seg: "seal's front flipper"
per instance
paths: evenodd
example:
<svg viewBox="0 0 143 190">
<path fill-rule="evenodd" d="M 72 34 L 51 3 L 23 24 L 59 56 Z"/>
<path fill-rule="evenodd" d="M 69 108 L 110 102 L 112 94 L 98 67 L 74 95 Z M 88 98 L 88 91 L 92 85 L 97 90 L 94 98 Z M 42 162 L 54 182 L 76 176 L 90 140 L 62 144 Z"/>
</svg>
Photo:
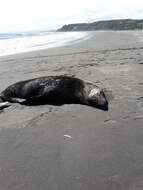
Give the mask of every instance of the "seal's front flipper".
<svg viewBox="0 0 143 190">
<path fill-rule="evenodd" d="M 21 103 L 25 101 L 27 99 L 15 98 L 11 98 L 10 97 L 9 102 L 14 103 Z"/>
<path fill-rule="evenodd" d="M 42 97 L 40 96 L 34 96 L 26 99 L 24 99 L 26 100 L 20 103 L 20 104 L 25 105 L 39 105 L 41 103 L 42 99 Z"/>
<path fill-rule="evenodd" d="M 7 102 L 4 102 L 0 103 L 0 110 L 1 110 L 7 107 L 11 106 L 11 104 L 10 103 L 6 101 Z"/>
</svg>

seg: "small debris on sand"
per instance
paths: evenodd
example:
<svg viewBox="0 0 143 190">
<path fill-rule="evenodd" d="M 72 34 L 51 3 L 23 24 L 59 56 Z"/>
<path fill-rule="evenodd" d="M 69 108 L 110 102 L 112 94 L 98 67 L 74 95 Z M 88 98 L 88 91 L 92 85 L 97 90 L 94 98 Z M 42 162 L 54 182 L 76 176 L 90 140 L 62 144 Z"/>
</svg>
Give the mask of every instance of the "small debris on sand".
<svg viewBox="0 0 143 190">
<path fill-rule="evenodd" d="M 69 138 L 73 138 L 69 135 L 64 135 L 64 137 Z"/>
</svg>

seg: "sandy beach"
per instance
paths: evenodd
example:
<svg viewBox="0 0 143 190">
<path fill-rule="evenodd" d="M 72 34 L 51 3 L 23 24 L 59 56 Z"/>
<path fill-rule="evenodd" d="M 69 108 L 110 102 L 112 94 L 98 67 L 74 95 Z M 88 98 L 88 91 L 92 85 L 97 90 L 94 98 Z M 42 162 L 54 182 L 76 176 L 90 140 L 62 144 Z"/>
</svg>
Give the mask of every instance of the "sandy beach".
<svg viewBox="0 0 143 190">
<path fill-rule="evenodd" d="M 139 31 L 128 31 L 110 32 L 92 32 L 91 38 L 65 46 L 32 52 L 0 57 L 0 92 L 9 85 L 15 82 L 27 79 L 49 75 L 63 75 L 61 74 L 74 75 L 82 79 L 103 84 L 108 89 L 112 91 L 114 98 L 110 103 L 108 112 L 82 105 L 73 105 L 54 106 L 50 105 L 32 106 L 27 106 L 14 104 L 0 112 L 0 190 L 100 190 L 143 190 L 143 71 L 143 42 L 140 37 L 143 36 L 143 32 Z"/>
</svg>

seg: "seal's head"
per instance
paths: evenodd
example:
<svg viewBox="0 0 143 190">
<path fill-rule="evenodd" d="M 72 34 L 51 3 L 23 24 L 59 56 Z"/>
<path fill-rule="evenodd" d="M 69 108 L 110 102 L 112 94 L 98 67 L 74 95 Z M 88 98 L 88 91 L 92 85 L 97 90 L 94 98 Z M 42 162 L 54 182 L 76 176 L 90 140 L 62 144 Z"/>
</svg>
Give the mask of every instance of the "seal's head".
<svg viewBox="0 0 143 190">
<path fill-rule="evenodd" d="M 88 95 L 87 100 L 88 105 L 101 109 L 105 111 L 109 110 L 108 109 L 108 101 L 105 94 L 103 89 L 95 88 L 91 90 Z"/>
</svg>

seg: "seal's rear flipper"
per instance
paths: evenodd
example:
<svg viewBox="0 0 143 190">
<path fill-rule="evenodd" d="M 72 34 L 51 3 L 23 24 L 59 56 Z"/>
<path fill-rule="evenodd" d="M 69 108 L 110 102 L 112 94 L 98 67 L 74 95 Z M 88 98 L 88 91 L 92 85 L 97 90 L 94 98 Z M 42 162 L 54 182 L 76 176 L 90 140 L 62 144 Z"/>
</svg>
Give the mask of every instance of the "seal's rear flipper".
<svg viewBox="0 0 143 190">
<path fill-rule="evenodd" d="M 4 109 L 5 108 L 10 106 L 11 104 L 8 102 L 4 102 L 0 103 L 0 110 Z"/>
<path fill-rule="evenodd" d="M 17 98 L 9 97 L 11 98 L 7 98 L 9 102 L 14 103 L 21 103 L 25 101 L 27 99 Z"/>
</svg>

